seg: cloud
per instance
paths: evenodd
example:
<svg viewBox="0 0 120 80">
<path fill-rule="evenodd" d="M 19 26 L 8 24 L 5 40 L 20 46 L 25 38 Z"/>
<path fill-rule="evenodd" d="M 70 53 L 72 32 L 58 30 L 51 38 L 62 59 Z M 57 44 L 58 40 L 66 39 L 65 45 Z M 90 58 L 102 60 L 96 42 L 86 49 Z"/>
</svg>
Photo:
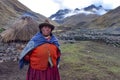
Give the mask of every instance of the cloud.
<svg viewBox="0 0 120 80">
<path fill-rule="evenodd" d="M 63 8 L 61 9 L 66 8 L 74 9 L 77 8 L 83 8 L 88 6 L 92 4 L 95 4 L 97 6 L 101 5 L 105 8 L 112 9 L 117 8 L 115 7 L 120 6 L 120 0 L 51 0 L 53 1 L 61 7 L 59 8 Z"/>
<path fill-rule="evenodd" d="M 48 17 L 52 14 L 53 14 L 59 10 L 59 9 L 70 8 L 68 9 L 82 8 L 86 7 L 92 4 L 94 4 L 98 6 L 101 5 L 105 8 L 109 9 L 113 9 L 119 6 L 120 6 L 120 0 L 30 0 L 32 1 L 26 0 L 18 0 L 21 2 L 29 8 L 35 12 L 39 13 L 46 16 L 47 17 Z"/>
<path fill-rule="evenodd" d="M 87 6 L 91 4 L 97 0 L 51 0 L 53 1 L 61 7 L 59 8 L 63 8 L 61 9 L 66 8 L 74 9 L 79 7 L 80 8 L 86 7 Z"/>
<path fill-rule="evenodd" d="M 103 5 L 104 7 L 109 9 L 113 9 L 119 6 L 120 6 L 120 0 L 103 0 Z"/>
<path fill-rule="evenodd" d="M 51 15 L 51 13 L 55 13 L 58 9 L 59 11 L 59 5 L 54 3 L 53 1 L 49 0 L 35 0 L 31 1 L 25 0 L 18 0 L 21 2 L 33 11 L 41 14 L 47 16 L 47 17 Z"/>
</svg>

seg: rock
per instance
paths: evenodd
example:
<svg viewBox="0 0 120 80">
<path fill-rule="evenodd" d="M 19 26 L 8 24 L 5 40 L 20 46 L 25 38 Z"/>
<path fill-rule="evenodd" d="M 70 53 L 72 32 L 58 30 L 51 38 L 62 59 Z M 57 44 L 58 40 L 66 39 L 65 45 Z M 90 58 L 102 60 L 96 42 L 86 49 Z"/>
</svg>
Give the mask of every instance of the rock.
<svg viewBox="0 0 120 80">
<path fill-rule="evenodd" d="M 19 55 L 22 50 L 25 46 L 25 43 L 4 43 L 0 42 L 0 63 L 10 61 L 18 61 Z"/>
<path fill-rule="evenodd" d="M 114 30 L 110 32 L 111 31 L 107 32 L 109 31 L 105 29 L 106 30 L 94 29 L 83 29 L 79 30 L 81 29 L 78 30 L 68 31 L 64 33 L 61 33 L 59 37 L 61 37 L 58 39 L 65 40 L 70 41 L 68 40 L 73 41 L 71 40 L 80 41 L 87 41 L 85 40 L 90 41 L 97 41 L 106 43 L 108 46 L 108 44 L 118 47 L 120 47 L 120 30 L 119 28 L 119 32 L 117 28 L 117 32 L 115 28 Z"/>
</svg>

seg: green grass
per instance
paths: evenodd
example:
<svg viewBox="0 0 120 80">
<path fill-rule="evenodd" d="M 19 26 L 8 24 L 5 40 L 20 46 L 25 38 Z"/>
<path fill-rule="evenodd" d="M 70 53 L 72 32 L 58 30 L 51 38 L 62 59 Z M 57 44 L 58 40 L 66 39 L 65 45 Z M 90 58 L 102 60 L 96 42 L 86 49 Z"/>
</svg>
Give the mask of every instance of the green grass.
<svg viewBox="0 0 120 80">
<path fill-rule="evenodd" d="M 119 80 L 120 76 L 120 53 L 120 49 L 119 48 L 111 47 L 113 46 L 108 46 L 104 44 L 92 42 L 86 41 L 80 41 L 82 42 L 71 43 L 73 44 L 67 43 L 65 43 L 61 44 L 61 49 L 62 51 L 60 72 L 62 77 L 62 80 L 80 80 Z"/>
<path fill-rule="evenodd" d="M 0 28 L 0 33 L 4 31 L 6 29 Z"/>
</svg>

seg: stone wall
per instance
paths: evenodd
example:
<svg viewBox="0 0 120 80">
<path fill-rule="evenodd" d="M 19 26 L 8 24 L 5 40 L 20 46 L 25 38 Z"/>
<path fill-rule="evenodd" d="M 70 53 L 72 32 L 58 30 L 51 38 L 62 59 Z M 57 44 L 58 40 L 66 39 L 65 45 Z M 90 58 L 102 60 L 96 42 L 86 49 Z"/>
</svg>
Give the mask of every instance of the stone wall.
<svg viewBox="0 0 120 80">
<path fill-rule="evenodd" d="M 19 58 L 19 56 L 22 50 L 25 46 L 27 44 L 23 43 L 17 43 L 13 42 L 9 43 L 4 43 L 0 42 L 0 62 L 14 61 L 17 61 Z"/>
</svg>

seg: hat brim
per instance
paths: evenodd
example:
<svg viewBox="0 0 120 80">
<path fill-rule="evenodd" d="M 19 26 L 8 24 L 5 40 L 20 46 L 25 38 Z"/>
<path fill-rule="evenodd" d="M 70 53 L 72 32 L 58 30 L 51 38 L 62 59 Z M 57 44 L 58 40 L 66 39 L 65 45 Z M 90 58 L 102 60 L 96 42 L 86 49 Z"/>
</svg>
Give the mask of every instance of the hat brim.
<svg viewBox="0 0 120 80">
<path fill-rule="evenodd" d="M 54 25 L 47 23 L 41 23 L 39 26 L 40 31 L 44 26 L 48 26 L 49 27 L 53 30 L 54 30 Z"/>
</svg>

